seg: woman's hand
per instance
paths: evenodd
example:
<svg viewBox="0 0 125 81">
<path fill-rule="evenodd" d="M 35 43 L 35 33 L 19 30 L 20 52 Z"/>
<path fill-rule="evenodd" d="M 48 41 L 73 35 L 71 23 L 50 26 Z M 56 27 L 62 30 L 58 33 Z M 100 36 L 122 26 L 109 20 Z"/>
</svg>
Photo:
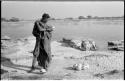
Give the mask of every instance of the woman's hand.
<svg viewBox="0 0 125 81">
<path fill-rule="evenodd" d="M 53 29 L 55 29 L 55 26 L 52 26 Z"/>
<path fill-rule="evenodd" d="M 53 31 L 55 27 L 53 26 L 49 27 L 45 30 L 49 31 Z"/>
</svg>

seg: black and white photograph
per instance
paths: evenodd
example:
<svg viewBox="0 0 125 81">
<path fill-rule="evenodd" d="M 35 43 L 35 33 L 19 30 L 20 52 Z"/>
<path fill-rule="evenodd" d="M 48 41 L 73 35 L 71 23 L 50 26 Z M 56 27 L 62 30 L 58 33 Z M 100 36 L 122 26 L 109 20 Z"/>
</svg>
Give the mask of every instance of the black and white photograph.
<svg viewBox="0 0 125 81">
<path fill-rule="evenodd" d="M 1 1 L 1 80 L 124 80 L 124 1 L 119 1 L 115 0 L 113 1 L 98 0 L 92 1 L 93 0 L 86 1 L 88 0 L 78 1 L 56 1 L 58 0 L 52 1 L 23 1 L 15 1 L 7 0 L 5 1 Z"/>
</svg>

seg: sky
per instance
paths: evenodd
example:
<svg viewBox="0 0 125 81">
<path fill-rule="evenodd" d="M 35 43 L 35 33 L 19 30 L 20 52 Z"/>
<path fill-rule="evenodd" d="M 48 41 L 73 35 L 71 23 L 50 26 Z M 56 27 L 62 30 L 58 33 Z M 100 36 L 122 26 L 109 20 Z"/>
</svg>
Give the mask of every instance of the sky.
<svg viewBox="0 0 125 81">
<path fill-rule="evenodd" d="M 49 2 L 45 1 L 35 1 L 37 2 L 33 1 L 2 1 L 1 16 L 7 18 L 16 17 L 22 19 L 34 19 L 41 18 L 43 13 L 47 13 L 53 18 L 63 18 L 70 17 L 77 18 L 79 16 L 85 16 L 85 17 L 89 15 L 96 16 L 102 16 L 100 17 L 108 16 L 106 17 L 115 16 L 123 16 L 124 14 L 124 2 L 120 1 L 111 1 L 105 2 L 107 1 L 100 2 L 98 1 L 94 2 L 88 1 L 90 2 L 85 1 L 77 2 L 55 2 L 47 1 Z"/>
</svg>

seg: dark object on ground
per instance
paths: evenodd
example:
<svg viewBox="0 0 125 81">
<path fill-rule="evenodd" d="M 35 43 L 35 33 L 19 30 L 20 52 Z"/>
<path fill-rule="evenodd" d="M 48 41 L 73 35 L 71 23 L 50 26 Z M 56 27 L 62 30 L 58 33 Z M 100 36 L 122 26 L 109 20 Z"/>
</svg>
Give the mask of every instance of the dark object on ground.
<svg viewBox="0 0 125 81">
<path fill-rule="evenodd" d="M 123 51 L 124 51 L 124 40 L 120 40 L 122 41 L 109 41 L 108 44 L 108 49 L 110 50 Z"/>
<path fill-rule="evenodd" d="M 120 73 L 119 72 L 118 70 L 113 70 L 111 71 L 106 73 L 106 74 L 111 75 L 112 75 L 116 73 Z"/>
<path fill-rule="evenodd" d="M 1 74 L 7 73 L 8 71 L 1 69 Z"/>
</svg>

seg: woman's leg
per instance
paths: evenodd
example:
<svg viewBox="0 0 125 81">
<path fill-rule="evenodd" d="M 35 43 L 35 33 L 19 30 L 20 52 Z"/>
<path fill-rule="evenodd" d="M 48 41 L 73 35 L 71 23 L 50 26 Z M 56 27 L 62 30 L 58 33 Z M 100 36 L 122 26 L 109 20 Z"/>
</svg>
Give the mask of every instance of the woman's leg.
<svg viewBox="0 0 125 81">
<path fill-rule="evenodd" d="M 31 72 L 35 70 L 35 66 L 37 59 L 37 57 L 33 56 L 32 66 L 30 70 L 27 72 Z"/>
<path fill-rule="evenodd" d="M 32 67 L 34 69 L 35 69 L 35 65 L 37 60 L 37 57 L 33 56 Z"/>
<path fill-rule="evenodd" d="M 35 70 L 35 65 L 37 60 L 38 54 L 39 56 L 39 52 L 38 41 L 39 43 L 38 39 L 36 39 L 36 43 L 33 53 L 33 58 L 31 70 L 28 72 L 32 72 L 31 71 Z"/>
</svg>

